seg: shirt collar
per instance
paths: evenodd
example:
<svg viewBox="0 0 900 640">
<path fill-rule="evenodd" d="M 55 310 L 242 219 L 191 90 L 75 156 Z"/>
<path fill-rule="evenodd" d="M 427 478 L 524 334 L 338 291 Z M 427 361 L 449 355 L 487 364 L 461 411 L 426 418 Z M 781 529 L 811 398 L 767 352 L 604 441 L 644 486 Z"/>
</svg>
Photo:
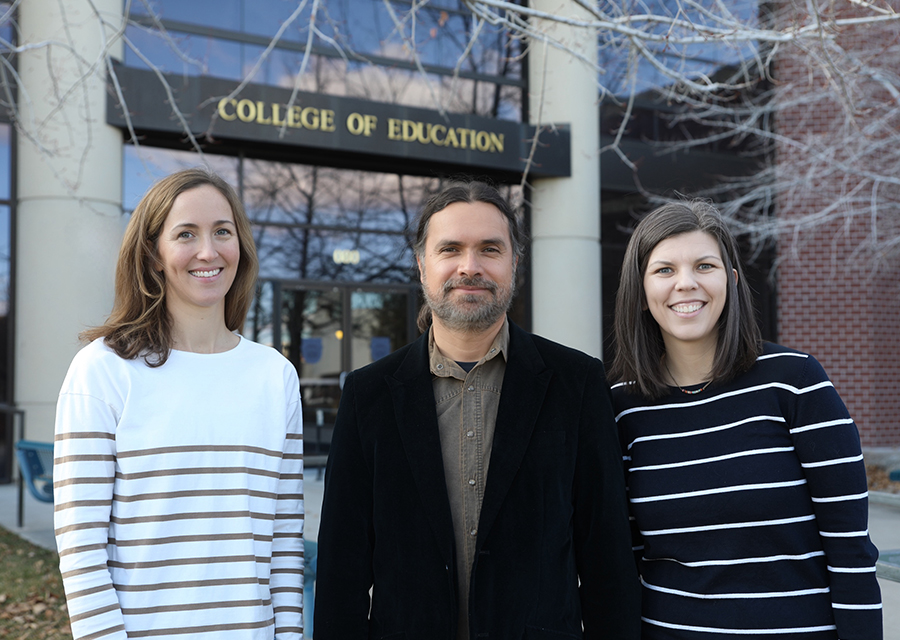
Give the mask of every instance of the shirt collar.
<svg viewBox="0 0 900 640">
<path fill-rule="evenodd" d="M 428 349 L 430 370 L 433 375 L 440 377 L 454 377 L 465 381 L 467 374 L 455 361 L 444 356 L 437 347 L 434 340 L 433 331 L 429 327 Z M 486 362 L 502 354 L 504 361 L 508 361 L 509 329 L 509 321 L 506 317 L 502 326 L 487 352 L 476 364 L 476 368 Z"/>
</svg>

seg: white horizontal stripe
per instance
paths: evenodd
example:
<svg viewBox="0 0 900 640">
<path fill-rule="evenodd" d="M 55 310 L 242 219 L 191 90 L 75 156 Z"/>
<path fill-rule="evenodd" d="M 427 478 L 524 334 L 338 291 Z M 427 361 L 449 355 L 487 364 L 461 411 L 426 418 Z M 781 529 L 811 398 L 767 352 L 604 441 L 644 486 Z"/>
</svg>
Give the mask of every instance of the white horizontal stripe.
<svg viewBox="0 0 900 640">
<path fill-rule="evenodd" d="M 670 558 L 657 558 L 649 559 L 645 557 L 643 560 L 648 561 L 671 561 L 683 566 L 693 567 L 714 566 L 727 566 L 745 564 L 766 563 L 787 560 L 796 561 L 809 559 L 813 557 L 824 556 L 824 551 L 815 551 L 804 554 L 796 555 L 780 555 L 760 557 L 753 557 L 733 559 L 712 560 L 689 562 L 683 562 Z"/>
<path fill-rule="evenodd" d="M 681 432 L 640 437 L 631 442 L 627 448 L 630 450 L 634 444 L 640 442 L 688 437 L 706 434 L 729 429 L 749 423 L 754 422 L 759 422 L 768 420 L 778 422 L 785 423 L 786 421 L 782 416 L 754 416 L 733 423 L 706 428 L 693 431 Z"/>
<path fill-rule="evenodd" d="M 760 355 L 757 359 L 757 361 L 779 357 L 790 357 L 809 358 L 808 354 L 798 353 L 775 353 L 771 354 Z"/>
<path fill-rule="evenodd" d="M 833 387 L 832 382 L 827 380 L 808 387 L 799 388 L 783 383 L 773 382 L 722 393 L 700 400 L 689 402 L 650 406 L 635 407 L 624 411 L 616 416 L 616 421 L 628 414 L 637 412 L 663 410 L 677 408 L 687 408 L 699 406 L 731 397 L 772 388 L 782 389 L 798 395 L 808 393 L 826 387 Z"/>
<path fill-rule="evenodd" d="M 808 515 L 774 520 L 731 523 L 716 525 L 708 525 L 693 527 L 667 529 L 659 530 L 641 531 L 642 535 L 648 536 L 653 535 L 661 535 L 687 533 L 695 532 L 732 529 L 757 527 L 766 526 L 777 526 L 813 520 L 815 519 L 815 515 Z"/>
<path fill-rule="evenodd" d="M 876 566 L 864 567 L 835 567 L 828 565 L 827 568 L 830 571 L 836 573 L 848 573 L 852 574 L 859 573 L 869 573 L 876 572 Z"/>
<path fill-rule="evenodd" d="M 844 419 L 840 419 L 822 422 L 794 428 L 789 430 L 790 434 L 794 434 L 817 429 L 849 424 L 853 424 L 853 418 L 846 418 Z"/>
<path fill-rule="evenodd" d="M 667 628 L 700 632 L 728 634 L 731 635 L 766 635 L 800 633 L 810 633 L 836 630 L 836 625 L 830 625 L 811 627 L 782 628 L 766 629 L 735 629 L 708 627 L 704 627 L 661 622 L 646 617 L 642 617 L 642 621 L 659 626 Z"/>
<path fill-rule="evenodd" d="M 854 610 L 878 610 L 882 609 L 882 603 L 874 604 L 848 604 L 832 603 L 832 607 L 837 609 Z"/>
<path fill-rule="evenodd" d="M 652 590 L 670 594 L 698 599 L 712 600 L 727 599 L 764 599 L 786 597 L 796 597 L 821 594 L 830 592 L 829 587 L 805 589 L 793 591 L 773 592 L 739 593 L 709 594 L 704 594 L 673 589 L 649 584 L 642 577 L 641 581 L 644 586 Z"/>
<path fill-rule="evenodd" d="M 828 460 L 811 463 L 801 463 L 802 468 L 817 468 L 826 466 L 830 466 L 855 462 L 859 462 L 863 460 L 863 456 L 861 453 L 860 455 L 851 457 Z"/>
<path fill-rule="evenodd" d="M 828 532 L 820 531 L 819 535 L 823 537 L 834 538 L 860 537 L 864 536 L 868 536 L 868 529 L 863 531 L 839 532 Z"/>
<path fill-rule="evenodd" d="M 769 483 L 764 483 L 740 485 L 673 494 L 667 494 L 630 499 L 630 503 L 641 503 L 695 497 L 750 490 L 781 488 L 806 484 L 806 479 L 799 480 Z"/>
<path fill-rule="evenodd" d="M 773 448 L 749 450 L 725 455 L 686 461 L 681 462 L 630 468 L 630 472 L 676 468 L 690 466 L 755 455 L 786 452 L 794 451 L 794 447 L 773 447 Z"/>
<path fill-rule="evenodd" d="M 864 499 L 868 497 L 868 491 L 862 493 L 849 495 L 817 498 L 813 497 L 811 502 L 818 503 L 829 503 Z"/>
</svg>

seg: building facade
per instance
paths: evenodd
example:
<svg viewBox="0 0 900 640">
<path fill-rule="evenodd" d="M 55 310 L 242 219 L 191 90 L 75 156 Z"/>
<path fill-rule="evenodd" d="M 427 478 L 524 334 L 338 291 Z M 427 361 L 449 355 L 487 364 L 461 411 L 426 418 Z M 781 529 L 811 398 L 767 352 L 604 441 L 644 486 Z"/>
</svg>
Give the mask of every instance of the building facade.
<svg viewBox="0 0 900 640">
<path fill-rule="evenodd" d="M 524 209 L 532 239 L 512 317 L 526 328 L 597 356 L 609 353 L 612 304 L 629 227 L 649 205 L 629 168 L 599 148 L 608 144 L 621 110 L 598 98 L 594 70 L 601 34 L 583 28 L 547 27 L 563 48 L 526 43 L 498 27 L 477 23 L 462 1 L 431 2 L 418 11 L 414 23 L 370 0 L 340 0 L 308 5 L 286 0 L 156 0 L 147 3 L 116 0 L 26 0 L 5 15 L 2 37 L 12 43 L 43 43 L 23 49 L 2 68 L 9 115 L 0 125 L 0 274 L 6 281 L 0 306 L 0 401 L 25 412 L 28 438 L 51 440 L 57 392 L 84 328 L 102 323 L 111 307 L 116 254 L 129 214 L 153 180 L 190 165 L 206 164 L 236 186 L 252 219 L 261 262 L 259 289 L 244 330 L 246 336 L 281 350 L 300 371 L 310 454 L 327 441 L 344 374 L 413 340 L 420 293 L 409 241 L 410 225 L 423 201 L 448 178 L 462 174 L 490 179 Z M 664 136 L 665 105 L 650 99 L 636 102 L 634 125 L 619 146 L 640 162 L 643 186 L 689 193 L 717 179 L 751 170 L 734 148 L 711 147 L 659 157 L 652 149 Z M 787 314 L 776 315 L 769 272 L 771 255 L 765 254 L 750 269 L 766 336 L 798 347 Z M 575 3 L 533 0 L 531 8 L 583 17 Z M 7 419 L 0 477 L 10 479 L 13 420 Z M 649 90 L 654 81 L 650 70 L 643 76 Z M 900 434 L 882 441 L 900 445 Z"/>
</svg>

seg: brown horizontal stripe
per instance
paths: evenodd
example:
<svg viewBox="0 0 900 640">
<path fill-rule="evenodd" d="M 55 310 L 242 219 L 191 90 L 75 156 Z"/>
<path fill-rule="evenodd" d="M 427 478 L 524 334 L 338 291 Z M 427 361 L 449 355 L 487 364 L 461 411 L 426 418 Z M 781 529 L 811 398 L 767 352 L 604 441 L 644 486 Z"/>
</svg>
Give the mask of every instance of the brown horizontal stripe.
<svg viewBox="0 0 900 640">
<path fill-rule="evenodd" d="M 275 630 L 276 637 L 279 635 L 289 633 L 295 633 L 303 635 L 303 627 L 276 627 Z"/>
<path fill-rule="evenodd" d="M 55 489 L 67 486 L 78 485 L 101 484 L 113 484 L 115 480 L 111 477 L 78 477 L 65 480 L 61 480 L 53 483 Z"/>
<path fill-rule="evenodd" d="M 116 591 L 131 592 L 144 592 L 171 589 L 193 588 L 213 586 L 224 586 L 240 584 L 254 584 L 258 583 L 263 584 L 263 582 L 255 578 L 224 578 L 220 579 L 213 579 L 189 581 L 136 585 L 115 585 Z"/>
<path fill-rule="evenodd" d="M 65 440 L 86 439 L 102 439 L 113 440 L 116 438 L 113 434 L 105 432 L 67 432 L 60 434 L 56 434 L 54 440 L 56 442 Z"/>
<path fill-rule="evenodd" d="M 94 543 L 96 544 L 85 545 L 74 547 L 68 548 L 59 553 L 59 556 L 62 557 L 73 554 L 82 553 L 88 551 L 96 550 L 105 549 L 107 545 L 106 543 Z"/>
<path fill-rule="evenodd" d="M 303 591 L 302 587 L 296 587 L 284 586 L 282 587 L 275 587 L 270 589 L 270 594 L 283 593 L 302 593 Z"/>
<path fill-rule="evenodd" d="M 303 460 L 304 455 L 301 451 L 301 453 L 286 453 L 282 455 L 283 459 L 288 460 Z"/>
<path fill-rule="evenodd" d="M 104 584 L 98 586 L 86 589 L 66 595 L 67 600 L 72 600 L 83 596 L 90 595 L 104 591 L 113 589 L 113 584 Z"/>
<path fill-rule="evenodd" d="M 79 614 L 74 615 L 70 615 L 70 622 L 75 622 L 93 617 L 119 609 L 119 605 L 117 602 L 106 606 Z"/>
<path fill-rule="evenodd" d="M 260 447 L 237 445 L 191 445 L 187 446 L 173 446 L 121 452 L 117 454 L 119 458 L 129 458 L 172 453 L 222 452 L 239 452 L 256 453 L 278 458 L 282 455 L 280 451 L 270 450 Z"/>
<path fill-rule="evenodd" d="M 288 606 L 281 606 L 277 607 L 274 607 L 273 610 L 276 613 L 287 612 L 302 613 L 302 607 Z"/>
<path fill-rule="evenodd" d="M 128 638 L 139 637 L 146 637 L 210 632 L 261 628 L 274 625 L 274 617 L 270 620 L 249 623 L 214 625 L 209 625 L 198 627 L 184 627 L 172 629 L 155 629 L 139 631 L 132 630 L 128 632 Z"/>
<path fill-rule="evenodd" d="M 109 539 L 109 544 L 120 548 L 125 547 L 143 546 L 197 542 L 236 540 L 252 539 L 256 541 L 261 541 L 268 542 L 272 538 L 268 536 L 255 536 L 249 532 L 241 532 L 243 533 L 221 534 L 193 535 L 172 536 L 160 538 L 142 539 Z"/>
<path fill-rule="evenodd" d="M 182 604 L 174 605 L 162 605 L 153 607 L 135 608 L 122 608 L 123 613 L 127 615 L 139 615 L 180 611 L 190 611 L 216 609 L 226 609 L 234 607 L 267 606 L 271 606 L 271 600 L 264 600 L 257 599 L 253 600 L 233 601 Z"/>
<path fill-rule="evenodd" d="M 272 553 L 272 558 L 281 557 L 304 557 L 303 551 L 277 551 Z"/>
<path fill-rule="evenodd" d="M 60 512 L 71 508 L 84 507 L 96 507 L 111 506 L 112 502 L 111 500 L 78 500 L 54 505 L 54 512 Z"/>
<path fill-rule="evenodd" d="M 298 474 L 282 474 L 279 476 L 281 480 L 303 480 L 303 473 Z"/>
<path fill-rule="evenodd" d="M 92 634 L 82 636 L 80 640 L 94 640 L 111 634 L 120 632 L 125 630 L 124 625 L 118 625 L 104 630 L 98 631 Z"/>
<path fill-rule="evenodd" d="M 304 500 L 304 493 L 300 493 L 298 494 L 280 494 L 277 496 L 277 500 Z"/>
<path fill-rule="evenodd" d="M 240 556 L 227 556 L 182 558 L 145 562 L 126 563 L 114 561 L 108 561 L 108 566 L 116 568 L 127 569 L 139 569 L 154 568 L 172 566 L 183 566 L 197 564 L 218 564 L 248 562 L 267 563 L 271 561 L 267 558 L 263 558 L 251 555 L 244 555 Z"/>
<path fill-rule="evenodd" d="M 285 568 L 273 568 L 271 571 L 272 574 L 303 574 L 303 569 Z"/>
<path fill-rule="evenodd" d="M 277 495 L 271 492 L 242 489 L 200 489 L 198 490 L 188 490 L 168 492 L 162 492 L 142 494 L 138 494 L 131 496 L 124 496 L 116 494 L 112 497 L 116 502 L 128 503 L 146 500 L 179 498 L 186 497 L 202 497 L 221 496 L 244 495 L 268 499 L 277 499 Z"/>
<path fill-rule="evenodd" d="M 303 513 L 278 513 L 274 515 L 276 520 L 295 520 L 293 519 L 302 520 L 304 516 Z"/>
<path fill-rule="evenodd" d="M 101 461 L 114 462 L 116 458 L 114 455 L 108 454 L 77 454 L 75 455 L 62 456 L 54 459 L 54 464 L 58 464 L 76 462 Z"/>
<path fill-rule="evenodd" d="M 286 435 L 286 439 L 293 440 L 302 440 L 303 438 L 303 434 L 301 433 L 287 433 Z"/>
<path fill-rule="evenodd" d="M 180 475 L 191 475 L 214 474 L 218 475 L 235 474 L 241 474 L 258 475 L 275 478 L 279 478 L 279 472 L 246 467 L 211 467 L 209 468 L 183 468 L 156 470 L 126 474 L 116 472 L 116 478 L 124 480 L 133 480 L 156 477 L 160 477 Z"/>
<path fill-rule="evenodd" d="M 274 532 L 274 538 L 301 538 L 302 534 L 300 532 L 296 532 L 291 531 L 291 532 Z"/>
<path fill-rule="evenodd" d="M 107 571 L 108 569 L 106 564 L 102 564 L 76 569 L 61 573 L 61 575 L 64 579 L 67 578 L 94 572 L 101 571 Z"/>
<path fill-rule="evenodd" d="M 75 524 L 57 528 L 55 530 L 56 536 L 74 531 L 94 529 L 108 528 L 109 524 L 108 522 L 103 521 L 101 522 L 92 522 Z"/>
<path fill-rule="evenodd" d="M 157 522 L 164 522 L 184 520 L 211 519 L 248 517 L 260 520 L 273 520 L 276 518 L 272 514 L 241 511 L 232 511 L 228 512 L 196 512 L 190 513 L 168 514 L 153 516 L 142 516 L 126 518 L 122 518 L 114 516 L 109 519 L 114 523 L 124 525 Z"/>
</svg>

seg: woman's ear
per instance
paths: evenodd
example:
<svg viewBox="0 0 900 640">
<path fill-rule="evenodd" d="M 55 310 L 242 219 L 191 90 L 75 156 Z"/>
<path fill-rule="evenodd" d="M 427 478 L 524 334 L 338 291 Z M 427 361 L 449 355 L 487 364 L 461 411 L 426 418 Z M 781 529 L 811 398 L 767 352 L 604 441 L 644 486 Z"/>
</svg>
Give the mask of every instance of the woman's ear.
<svg viewBox="0 0 900 640">
<path fill-rule="evenodd" d="M 732 270 L 734 275 L 735 284 L 737 284 L 739 280 L 737 270 L 733 268 Z"/>
</svg>

